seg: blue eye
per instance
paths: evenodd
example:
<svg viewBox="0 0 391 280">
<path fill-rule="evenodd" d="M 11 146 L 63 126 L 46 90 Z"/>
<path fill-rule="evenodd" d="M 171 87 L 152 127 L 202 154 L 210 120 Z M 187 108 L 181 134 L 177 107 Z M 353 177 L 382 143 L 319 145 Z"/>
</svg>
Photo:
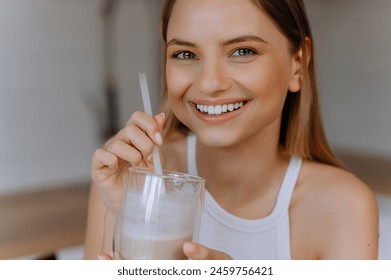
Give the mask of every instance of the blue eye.
<svg viewBox="0 0 391 280">
<path fill-rule="evenodd" d="M 252 56 L 258 54 L 255 51 L 249 48 L 241 48 L 236 50 L 230 55 L 235 57 L 248 56 Z"/>
<path fill-rule="evenodd" d="M 196 59 L 197 57 L 194 53 L 187 51 L 177 51 L 179 52 L 175 52 L 172 56 L 173 58 L 187 60 Z"/>
</svg>

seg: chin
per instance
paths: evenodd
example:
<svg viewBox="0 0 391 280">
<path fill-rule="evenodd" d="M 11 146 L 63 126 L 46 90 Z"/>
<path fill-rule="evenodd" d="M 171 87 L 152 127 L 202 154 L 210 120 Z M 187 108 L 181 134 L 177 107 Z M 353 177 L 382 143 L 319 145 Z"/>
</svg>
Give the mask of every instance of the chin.
<svg viewBox="0 0 391 280">
<path fill-rule="evenodd" d="M 238 132 L 233 133 L 229 133 L 226 131 L 222 132 L 217 129 L 212 129 L 214 130 L 204 130 L 199 132 L 195 132 L 196 136 L 197 134 L 197 139 L 203 144 L 210 147 L 218 147 L 225 148 L 233 146 L 238 144 L 240 141 Z"/>
</svg>

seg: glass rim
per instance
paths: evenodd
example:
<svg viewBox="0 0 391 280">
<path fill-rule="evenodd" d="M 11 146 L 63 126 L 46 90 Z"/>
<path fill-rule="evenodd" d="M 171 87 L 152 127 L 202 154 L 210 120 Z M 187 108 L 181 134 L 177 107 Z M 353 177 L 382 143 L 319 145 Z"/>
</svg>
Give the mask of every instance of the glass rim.
<svg viewBox="0 0 391 280">
<path fill-rule="evenodd" d="M 189 174 L 182 172 L 164 169 L 163 170 L 163 175 L 157 174 L 154 171 L 153 167 L 130 167 L 129 166 L 128 171 L 132 172 L 146 175 L 150 175 L 161 178 L 162 179 L 173 179 L 181 181 L 194 182 L 205 182 L 205 179 L 199 176 Z"/>
</svg>

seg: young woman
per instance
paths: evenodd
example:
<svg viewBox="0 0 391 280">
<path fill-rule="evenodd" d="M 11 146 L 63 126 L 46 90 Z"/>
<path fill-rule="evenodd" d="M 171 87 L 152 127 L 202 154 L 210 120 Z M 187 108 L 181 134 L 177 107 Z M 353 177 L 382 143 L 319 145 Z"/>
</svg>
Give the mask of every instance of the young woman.
<svg viewBox="0 0 391 280">
<path fill-rule="evenodd" d="M 124 128 L 95 153 L 92 160 L 92 188 L 85 250 L 87 258 L 97 258 L 100 253 L 110 253 L 110 248 L 102 248 L 102 244 L 111 244 L 112 226 L 122 187 L 129 166 L 151 165 L 151 154 L 154 145 L 160 145 L 165 168 L 195 174 L 206 179 L 207 193 L 199 243 L 184 243 L 184 253 L 191 259 L 371 259 L 377 258 L 378 234 L 378 214 L 374 196 L 367 186 L 339 166 L 326 141 L 319 112 L 317 87 L 314 70 L 313 41 L 303 2 L 298 0 L 166 0 L 162 20 L 162 34 L 165 44 L 163 113 L 151 117 L 141 112 L 134 113 Z"/>
</svg>

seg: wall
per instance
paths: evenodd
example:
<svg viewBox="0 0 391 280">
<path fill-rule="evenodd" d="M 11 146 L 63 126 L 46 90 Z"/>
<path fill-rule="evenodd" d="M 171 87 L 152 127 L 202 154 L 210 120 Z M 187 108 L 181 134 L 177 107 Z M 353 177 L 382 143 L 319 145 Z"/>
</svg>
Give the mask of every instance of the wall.
<svg viewBox="0 0 391 280">
<path fill-rule="evenodd" d="M 102 142 L 100 135 L 100 124 L 104 121 L 103 100 L 103 43 L 101 11 L 103 1 L 90 0 L 0 0 L 0 191 L 0 195 L 32 190 L 66 182 L 89 180 L 90 160 L 92 153 Z M 120 97 L 121 126 L 125 123 L 132 111 L 143 109 L 140 105 L 137 71 L 142 69 L 148 73 L 151 81 L 151 91 L 156 94 L 158 87 L 156 82 L 159 72 L 156 62 L 158 54 L 158 10 L 160 4 L 153 0 L 136 0 L 132 1 L 121 1 L 116 23 L 116 47 L 118 51 L 116 62 Z"/>
<path fill-rule="evenodd" d="M 100 137 L 100 129 L 105 117 L 103 109 L 103 44 L 101 11 L 102 1 L 94 0 L 0 0 L 0 195 L 31 190 L 72 181 L 89 180 L 90 159 L 93 152 L 104 140 Z M 340 1 L 306 0 L 316 40 L 317 66 L 320 81 L 322 104 L 327 133 L 334 147 L 355 151 L 391 156 L 391 112 L 388 108 L 391 103 L 391 60 L 388 50 L 391 46 L 391 35 L 389 37 L 391 5 L 388 0 L 348 0 Z M 120 119 L 122 126 L 133 111 L 142 110 L 137 71 L 143 70 L 148 73 L 151 93 L 157 95 L 159 91 L 159 52 L 158 20 L 161 1 L 149 0 L 121 0 L 116 25 L 116 47 L 118 51 L 115 67 L 119 87 Z M 156 110 L 158 98 L 153 98 L 153 105 Z"/>
<path fill-rule="evenodd" d="M 391 157 L 391 112 L 389 108 L 391 104 L 391 57 L 389 53 L 391 46 L 391 17 L 391 3 L 387 0 L 368 1 L 364 0 L 324 1 L 310 1 L 306 0 L 316 40 L 317 66 L 319 76 L 324 118 L 328 135 L 332 144 L 339 149 Z"/>
</svg>

